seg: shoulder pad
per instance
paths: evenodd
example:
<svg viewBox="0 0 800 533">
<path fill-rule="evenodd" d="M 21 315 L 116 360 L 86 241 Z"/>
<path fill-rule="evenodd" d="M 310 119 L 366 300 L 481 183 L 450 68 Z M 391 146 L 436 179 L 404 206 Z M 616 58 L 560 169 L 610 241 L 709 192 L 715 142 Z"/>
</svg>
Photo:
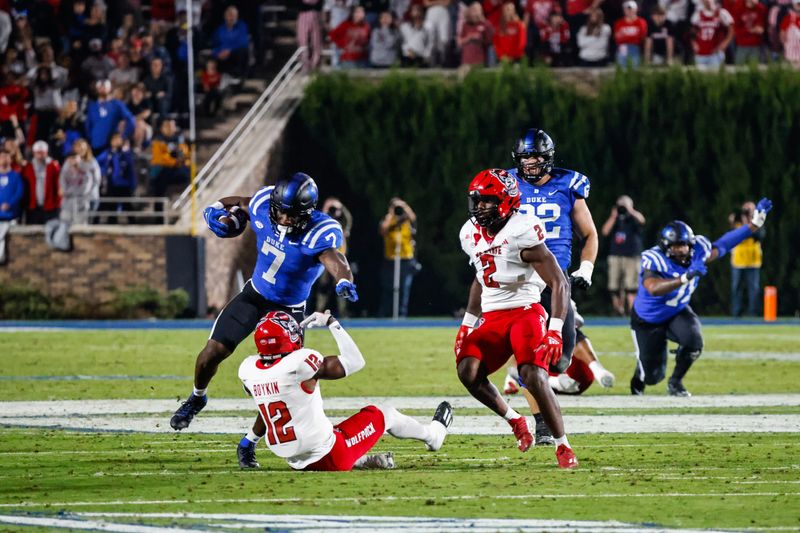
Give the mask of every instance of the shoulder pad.
<svg viewBox="0 0 800 533">
<path fill-rule="evenodd" d="M 588 177 L 578 172 L 572 171 L 572 175 L 568 177 L 570 179 L 568 187 L 574 194 L 581 198 L 588 198 L 590 190 L 590 182 Z"/>
<path fill-rule="evenodd" d="M 269 200 L 274 186 L 269 186 L 259 189 L 251 198 L 248 207 L 251 217 L 259 216 L 264 217 L 268 216 L 269 206 Z"/>
<path fill-rule="evenodd" d="M 314 253 L 318 253 L 330 248 L 339 248 L 342 244 L 344 240 L 343 231 L 341 225 L 335 220 L 329 216 L 318 211 L 314 211 L 306 232 L 301 241 L 303 248 Z"/>
<path fill-rule="evenodd" d="M 662 253 L 657 247 L 646 250 L 642 254 L 642 270 L 649 270 L 661 273 L 668 273 L 669 269 L 667 260 Z"/>
</svg>

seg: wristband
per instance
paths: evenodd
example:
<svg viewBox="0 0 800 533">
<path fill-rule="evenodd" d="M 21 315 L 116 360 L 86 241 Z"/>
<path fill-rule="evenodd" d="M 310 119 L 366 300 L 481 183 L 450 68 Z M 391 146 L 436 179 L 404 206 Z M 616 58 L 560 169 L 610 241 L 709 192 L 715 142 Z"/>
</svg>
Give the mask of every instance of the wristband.
<svg viewBox="0 0 800 533">
<path fill-rule="evenodd" d="M 588 278 L 591 278 L 594 268 L 594 263 L 585 259 L 581 263 L 578 271 L 586 274 Z"/>
<path fill-rule="evenodd" d="M 220 201 L 218 201 L 214 203 L 209 206 L 216 209 L 225 209 L 225 208 L 224 204 Z"/>
<path fill-rule="evenodd" d="M 681 284 L 685 284 L 689 282 L 689 277 L 688 279 L 687 273 L 682 273 L 679 279 L 681 283 Z"/>
<path fill-rule="evenodd" d="M 551 318 L 549 322 L 548 330 L 553 330 L 558 332 L 561 333 L 563 327 L 564 321 L 561 319 L 555 318 Z"/>
<path fill-rule="evenodd" d="M 464 315 L 462 322 L 462 326 L 466 326 L 470 328 L 473 328 L 479 319 L 478 316 L 472 314 L 467 311 Z"/>
</svg>

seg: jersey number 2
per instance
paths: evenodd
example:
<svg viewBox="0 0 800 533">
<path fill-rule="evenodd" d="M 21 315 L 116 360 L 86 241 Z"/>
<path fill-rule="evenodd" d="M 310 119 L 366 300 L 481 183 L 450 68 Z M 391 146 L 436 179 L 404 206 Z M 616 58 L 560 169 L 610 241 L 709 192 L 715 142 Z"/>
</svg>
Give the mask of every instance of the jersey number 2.
<svg viewBox="0 0 800 533">
<path fill-rule="evenodd" d="M 291 415 L 285 402 L 281 401 L 276 401 L 265 406 L 264 404 L 257 404 L 267 427 L 267 436 L 269 444 L 274 445 L 288 443 L 296 440 L 295 432 L 293 427 L 287 425 L 292 419 Z"/>
<path fill-rule="evenodd" d="M 483 254 L 480 259 L 483 266 L 483 278 L 485 287 L 497 288 L 500 287 L 499 283 L 492 279 L 492 275 L 496 272 L 497 268 L 495 262 L 494 256 L 487 254 Z"/>
<path fill-rule="evenodd" d="M 267 256 L 272 255 L 276 257 L 268 269 L 262 273 L 262 278 L 268 282 L 274 284 L 276 283 L 275 275 L 284 261 L 285 257 L 285 252 L 271 245 L 267 242 L 264 242 L 261 248 L 261 252 Z"/>
</svg>

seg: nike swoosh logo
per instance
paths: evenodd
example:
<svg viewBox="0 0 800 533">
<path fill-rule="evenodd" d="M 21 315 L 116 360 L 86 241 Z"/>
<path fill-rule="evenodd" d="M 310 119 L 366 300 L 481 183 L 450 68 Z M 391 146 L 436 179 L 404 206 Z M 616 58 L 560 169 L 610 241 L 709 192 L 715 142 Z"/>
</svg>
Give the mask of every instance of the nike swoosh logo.
<svg viewBox="0 0 800 533">
<path fill-rule="evenodd" d="M 554 195 L 557 191 L 555 190 L 550 192 L 549 191 L 548 196 L 550 196 Z"/>
</svg>

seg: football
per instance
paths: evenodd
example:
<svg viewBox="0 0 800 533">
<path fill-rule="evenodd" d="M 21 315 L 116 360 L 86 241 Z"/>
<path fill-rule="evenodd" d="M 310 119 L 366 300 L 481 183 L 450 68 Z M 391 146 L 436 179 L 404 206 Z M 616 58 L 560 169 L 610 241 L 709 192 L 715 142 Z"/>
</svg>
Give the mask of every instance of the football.
<svg viewBox="0 0 800 533">
<path fill-rule="evenodd" d="M 230 236 L 234 237 L 242 234 L 247 226 L 248 216 L 246 211 L 237 206 L 233 206 L 229 211 L 229 215 L 220 217 L 219 221 L 227 225 L 230 231 Z"/>
</svg>

